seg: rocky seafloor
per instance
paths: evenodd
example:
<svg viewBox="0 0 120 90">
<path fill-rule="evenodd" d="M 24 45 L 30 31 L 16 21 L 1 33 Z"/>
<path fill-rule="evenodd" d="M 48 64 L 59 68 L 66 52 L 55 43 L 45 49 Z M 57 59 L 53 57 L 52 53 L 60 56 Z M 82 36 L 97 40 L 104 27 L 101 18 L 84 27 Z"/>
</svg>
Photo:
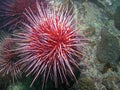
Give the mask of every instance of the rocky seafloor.
<svg viewBox="0 0 120 90">
<path fill-rule="evenodd" d="M 79 15 L 77 16 L 82 15 L 82 19 L 80 24 L 79 25 L 79 26 L 84 33 L 86 37 L 88 37 L 90 40 L 90 44 L 84 48 L 88 49 L 86 50 L 89 56 L 89 59 L 87 58 L 86 57 L 84 61 L 87 63 L 87 68 L 83 71 L 81 77 L 79 78 L 79 82 L 76 86 L 76 84 L 69 90 L 120 90 L 120 1 L 118 0 L 81 0 L 77 1 L 74 1 L 74 3 L 79 13 L 76 13 Z"/>
<path fill-rule="evenodd" d="M 51 3 L 58 4 L 56 3 L 62 2 L 64 5 L 69 4 L 75 7 L 73 11 L 75 15 L 75 19 L 78 24 L 77 25 L 80 29 L 86 38 L 87 37 L 89 40 L 89 44 L 85 46 L 86 58 L 85 56 L 84 60 L 80 63 L 81 67 L 84 63 L 86 66 L 81 72 L 81 74 L 78 80 L 78 84 L 74 83 L 72 86 L 68 87 L 61 87 L 56 90 L 120 90 L 120 0 L 51 0 Z M 24 80 L 26 81 L 20 81 L 16 83 L 12 84 L 7 87 L 7 90 L 42 90 L 39 88 L 35 88 L 40 86 L 37 85 L 31 88 L 29 88 L 29 85 L 30 81 L 28 80 Z M 52 90 L 54 89 L 52 85 L 49 82 L 48 84 L 45 88 L 45 90 Z M 0 85 L 2 85 L 3 80 L 1 78 Z"/>
</svg>

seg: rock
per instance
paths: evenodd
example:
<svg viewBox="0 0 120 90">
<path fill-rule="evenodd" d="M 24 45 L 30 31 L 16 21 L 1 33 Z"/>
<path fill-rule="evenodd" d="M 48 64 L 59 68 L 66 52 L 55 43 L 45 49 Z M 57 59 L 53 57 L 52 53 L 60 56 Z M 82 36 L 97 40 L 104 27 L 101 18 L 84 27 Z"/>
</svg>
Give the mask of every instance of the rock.
<svg viewBox="0 0 120 90">
<path fill-rule="evenodd" d="M 106 7 L 100 2 L 98 1 L 100 0 L 87 0 L 95 4 L 100 8 L 104 9 Z"/>
<path fill-rule="evenodd" d="M 78 82 L 78 84 L 74 85 L 75 86 L 70 89 L 68 90 L 95 90 L 94 80 L 92 78 L 88 77 L 85 77 L 81 78 Z"/>
<path fill-rule="evenodd" d="M 30 88 L 28 84 L 25 82 L 16 82 L 18 83 L 14 83 L 8 86 L 9 87 L 5 90 L 39 90 L 37 89 L 36 89 L 33 87 Z"/>
<path fill-rule="evenodd" d="M 107 30 L 102 30 L 101 33 L 101 40 L 98 42 L 96 55 L 98 60 L 101 62 L 108 63 L 110 63 L 112 65 L 116 65 L 118 63 L 120 56 L 120 51 L 119 40 L 116 38 L 117 37 L 112 34 Z"/>
<path fill-rule="evenodd" d="M 92 27 L 88 27 L 83 33 L 86 37 L 90 37 L 94 35 L 95 33 L 95 28 L 91 26 Z"/>
<path fill-rule="evenodd" d="M 117 29 L 120 30 L 120 7 L 119 5 L 116 9 L 114 16 L 114 24 Z"/>
</svg>

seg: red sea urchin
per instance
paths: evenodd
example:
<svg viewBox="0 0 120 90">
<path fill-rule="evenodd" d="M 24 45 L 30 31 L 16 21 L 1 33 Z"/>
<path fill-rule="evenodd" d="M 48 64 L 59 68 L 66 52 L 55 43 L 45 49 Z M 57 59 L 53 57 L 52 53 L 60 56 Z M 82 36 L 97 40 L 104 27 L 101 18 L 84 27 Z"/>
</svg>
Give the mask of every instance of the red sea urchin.
<svg viewBox="0 0 120 90">
<path fill-rule="evenodd" d="M 55 87 L 58 87 L 58 83 L 60 83 L 61 82 L 66 84 L 69 85 L 68 77 L 69 78 L 78 82 L 74 73 L 74 68 L 80 70 L 79 66 L 77 62 L 83 58 L 81 58 L 82 54 L 82 51 L 77 50 L 78 45 L 81 49 L 82 48 L 86 39 L 82 36 L 77 34 L 76 32 L 74 19 L 73 16 L 75 15 L 71 14 L 72 7 L 71 9 L 65 8 L 61 5 L 58 11 L 55 8 L 51 9 L 48 8 L 44 9 L 42 3 L 41 5 L 37 2 L 36 2 L 38 13 L 36 16 L 31 9 L 26 11 L 25 15 L 30 23 L 29 25 L 25 23 L 24 24 L 25 26 L 23 27 L 21 32 L 17 33 L 14 35 L 16 39 L 14 40 L 17 42 L 18 48 L 16 49 L 19 54 L 20 54 L 21 58 L 18 63 L 23 63 L 23 64 L 25 71 L 25 72 L 29 73 L 26 75 L 28 76 L 32 74 L 35 75 L 34 79 L 31 84 L 31 86 L 32 86 L 36 79 L 41 75 L 43 78 L 43 83 L 42 87 L 44 87 L 44 85 L 47 81 L 49 77 L 50 78 L 54 81 Z M 76 57 L 77 59 L 73 58 Z"/>
<path fill-rule="evenodd" d="M 2 28 L 6 26 L 10 26 L 10 28 L 8 29 L 12 30 L 10 29 L 14 29 L 22 24 L 21 23 L 21 22 L 25 21 L 23 22 L 27 21 L 27 20 L 23 14 L 24 11 L 30 7 L 34 12 L 37 10 L 35 4 L 35 0 L 1 0 L 0 3 L 0 14 L 1 22 L 0 20 L 1 23 L 0 28 Z M 43 0 L 39 0 L 39 2 L 43 2 Z M 45 3 L 45 0 L 44 1 Z"/>
<path fill-rule="evenodd" d="M 21 74 L 20 70 L 20 66 L 17 64 L 16 63 L 16 55 L 12 50 L 15 45 L 15 43 L 11 37 L 10 36 L 6 36 L 5 38 L 5 35 L 2 41 L 1 39 L 0 46 L 0 73 L 3 77 L 4 78 L 9 77 L 10 81 L 12 78 L 13 82 L 19 78 Z"/>
</svg>

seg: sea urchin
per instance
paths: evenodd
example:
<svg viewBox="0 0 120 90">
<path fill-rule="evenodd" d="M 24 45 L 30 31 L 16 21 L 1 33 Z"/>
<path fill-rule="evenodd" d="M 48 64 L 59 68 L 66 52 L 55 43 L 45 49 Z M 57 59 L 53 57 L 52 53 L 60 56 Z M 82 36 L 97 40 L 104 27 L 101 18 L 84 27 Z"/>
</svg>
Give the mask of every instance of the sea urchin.
<svg viewBox="0 0 120 90">
<path fill-rule="evenodd" d="M 63 7 L 61 4 L 60 7 L 57 11 L 55 8 L 50 9 L 48 8 L 44 9 L 42 4 L 40 4 L 37 2 L 36 2 L 38 13 L 36 16 L 30 8 L 28 11 L 27 9 L 25 14 L 28 19 L 28 20 L 30 23 L 29 25 L 25 23 L 23 23 L 24 25 L 21 32 L 15 34 L 16 38 L 15 41 L 17 42 L 18 48 L 16 49 L 19 53 L 21 57 L 21 58 L 19 61 L 19 63 L 23 63 L 23 64 L 25 71 L 25 72 L 29 73 L 26 75 L 28 76 L 32 74 L 35 75 L 34 79 L 31 84 L 31 86 L 32 86 L 36 79 L 41 75 L 43 80 L 43 84 L 42 87 L 44 87 L 44 84 L 48 81 L 48 77 L 49 78 L 54 81 L 55 87 L 58 87 L 58 84 L 61 82 L 66 84 L 69 85 L 69 83 L 68 78 L 69 78 L 76 81 L 77 83 L 76 75 L 75 77 L 74 70 L 75 68 L 79 70 L 80 70 L 79 66 L 77 62 L 83 58 L 81 58 L 82 54 L 82 51 L 77 50 L 78 45 L 81 49 L 83 47 L 85 38 L 81 35 L 76 34 L 75 23 L 73 16 L 74 17 L 73 13 L 71 14 L 73 8 L 69 9 L 68 7 L 64 8 Z"/>
<path fill-rule="evenodd" d="M 11 30 L 18 28 L 20 25 L 21 27 L 21 22 L 27 22 L 27 20 L 25 16 L 23 15 L 23 11 L 24 13 L 26 8 L 27 9 L 30 7 L 35 13 L 37 9 L 35 5 L 35 0 L 1 0 L 0 3 L 0 16 L 1 20 L 0 25 L 1 23 L 0 28 L 1 28 L 5 27 L 9 25 L 9 27 L 10 25 L 9 30 L 13 29 Z M 43 1 L 44 0 L 39 0 L 39 2 L 43 2 L 46 3 L 46 1 L 45 0 Z"/>
<path fill-rule="evenodd" d="M 0 73 L 4 78 L 8 77 L 11 81 L 11 78 L 13 82 L 19 78 L 21 76 L 20 67 L 17 63 L 16 65 L 17 60 L 16 56 L 18 56 L 12 51 L 13 47 L 14 49 L 15 43 L 11 37 L 10 36 L 6 36 L 5 38 L 5 35 L 3 40 L 1 40 L 0 45 Z"/>
</svg>

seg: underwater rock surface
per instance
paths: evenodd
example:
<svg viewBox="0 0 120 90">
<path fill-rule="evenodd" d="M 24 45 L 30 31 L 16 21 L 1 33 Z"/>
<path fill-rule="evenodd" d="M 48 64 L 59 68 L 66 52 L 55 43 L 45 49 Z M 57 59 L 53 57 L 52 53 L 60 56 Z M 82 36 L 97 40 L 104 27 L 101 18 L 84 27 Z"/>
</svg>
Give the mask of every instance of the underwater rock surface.
<svg viewBox="0 0 120 90">
<path fill-rule="evenodd" d="M 119 5 L 116 9 L 114 16 L 114 24 L 117 29 L 120 30 L 120 7 Z"/>
<path fill-rule="evenodd" d="M 115 18 L 117 20 L 115 21 L 119 27 L 120 24 L 119 23 L 118 17 L 119 19 L 118 12 L 115 17 L 115 13 L 116 9 L 119 5 L 120 1 L 115 0 L 83 0 L 85 1 L 80 4 L 78 0 L 74 2 L 77 9 L 78 10 L 76 14 L 77 17 L 81 16 L 80 24 L 77 26 L 82 30 L 83 30 L 85 36 L 89 38 L 90 42 L 88 46 L 85 47 L 87 52 L 88 57 L 84 59 L 87 65 L 87 69 L 83 71 L 81 71 L 82 74 L 78 81 L 78 84 L 74 84 L 72 88 L 68 89 L 69 90 L 120 90 L 120 82 L 119 84 L 120 78 L 119 76 L 120 74 L 120 34 L 119 29 L 116 29 L 116 25 L 114 23 Z M 111 4 L 109 4 L 105 1 L 111 1 Z"/>
<path fill-rule="evenodd" d="M 119 59 L 120 57 L 120 53 L 119 55 L 120 51 L 119 40 L 112 34 L 107 30 L 102 30 L 101 33 L 101 38 L 100 42 L 98 42 L 97 50 L 96 54 L 98 59 L 100 62 L 109 63 L 115 65 L 120 61 Z"/>
</svg>

